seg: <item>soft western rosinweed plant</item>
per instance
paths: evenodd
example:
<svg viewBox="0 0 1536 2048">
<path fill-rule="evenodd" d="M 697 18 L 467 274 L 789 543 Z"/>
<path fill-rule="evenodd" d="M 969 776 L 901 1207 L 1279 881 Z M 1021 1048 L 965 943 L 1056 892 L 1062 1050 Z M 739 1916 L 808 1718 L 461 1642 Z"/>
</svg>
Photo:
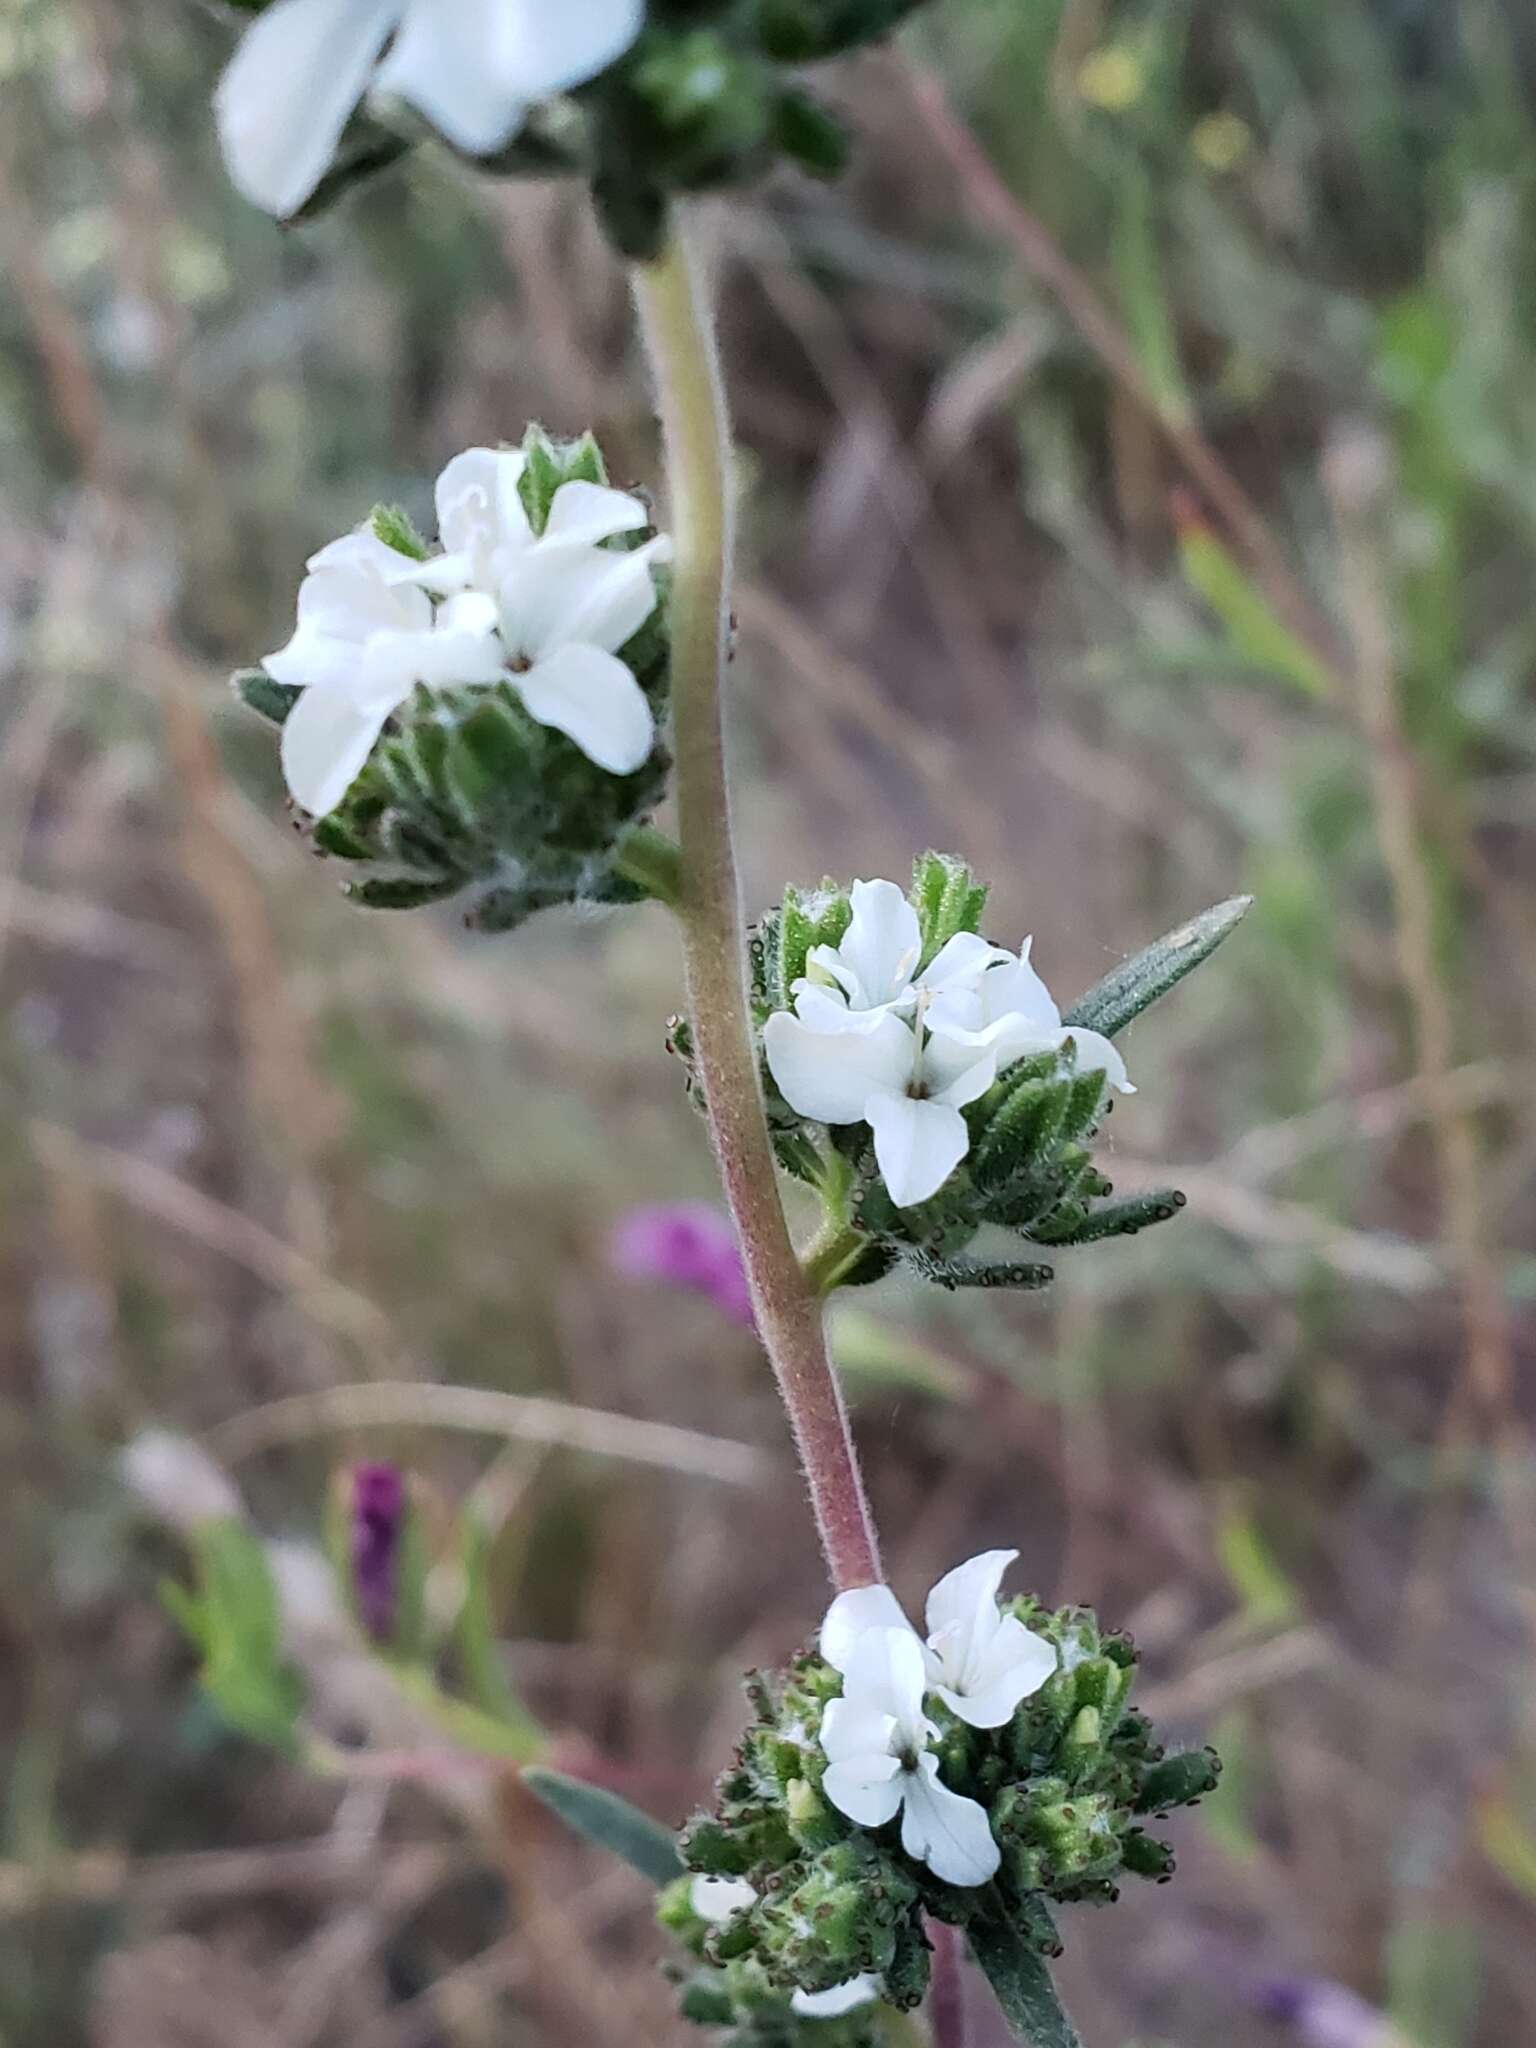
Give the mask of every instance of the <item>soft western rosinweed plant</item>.
<svg viewBox="0 0 1536 2048">
<path fill-rule="evenodd" d="M 1166 1756 L 1132 1701 L 1135 1650 L 1089 1614 L 999 1592 L 1014 1551 L 986 1552 L 940 1578 L 915 1629 L 889 1590 L 822 1319 L 826 1296 L 902 1264 L 940 1286 L 1045 1286 L 1052 1256 L 1166 1221 L 1182 1201 L 1174 1191 L 1117 1199 L 1092 1154 L 1102 1118 L 1134 1089 L 1117 1037 L 1222 941 L 1246 905 L 1226 903 L 1158 941 L 1063 1010 L 1032 962 L 1030 940 L 986 928 L 987 886 L 956 858 L 921 853 L 911 878 L 793 888 L 749 927 L 738 890 L 723 723 L 733 528 L 728 408 L 685 195 L 737 180 L 784 154 L 825 172 L 841 160 L 841 133 L 807 94 L 800 67 L 879 35 L 909 9 L 902 0 L 276 0 L 256 8 L 216 95 L 224 151 L 241 190 L 279 216 L 313 205 L 431 134 L 494 173 L 583 175 L 632 277 L 663 424 L 662 529 L 643 490 L 615 488 L 591 436 L 470 449 L 438 478 L 434 535 L 385 506 L 310 559 L 289 642 L 236 680 L 245 701 L 280 727 L 283 773 L 316 852 L 342 863 L 359 904 L 397 910 L 458 896 L 471 925 L 504 933 L 543 908 L 655 898 L 681 922 L 688 988 L 670 1038 L 710 1130 L 735 1237 L 653 1210 L 631 1224 L 618 1256 L 720 1297 L 760 1336 L 786 1409 L 834 1590 L 815 1648 L 748 1683 L 751 1722 L 714 1802 L 674 1840 L 611 1794 L 547 1771 L 528 1780 L 556 1810 L 661 1883 L 685 2015 L 742 2043 L 877 2043 L 967 1942 L 1019 2037 L 1058 2048 L 1074 2039 L 1046 1975 L 1058 1902 L 1111 1902 L 1123 1877 L 1166 1878 L 1172 1856 L 1145 1823 L 1211 1786 L 1211 1755 Z M 416 1643 L 405 1491 L 387 1467 L 353 1473 L 338 1546 L 359 1630 L 396 1660 Z M 781 1173 L 816 1191 L 823 1221 L 802 1249 L 785 1226 Z M 955 2048 L 961 2006 L 948 1987 L 932 2008 L 938 2048 Z M 217 1638 L 216 1584 L 191 1622 Z M 670 789 L 676 838 L 653 822 Z M 481 1639 L 463 1668 L 489 1670 Z"/>
</svg>

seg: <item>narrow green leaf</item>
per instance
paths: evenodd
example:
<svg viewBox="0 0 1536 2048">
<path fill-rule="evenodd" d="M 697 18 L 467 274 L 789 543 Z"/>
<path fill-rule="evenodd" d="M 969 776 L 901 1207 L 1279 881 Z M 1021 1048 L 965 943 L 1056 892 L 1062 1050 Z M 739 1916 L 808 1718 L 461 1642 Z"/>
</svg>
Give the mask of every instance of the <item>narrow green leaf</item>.
<svg viewBox="0 0 1536 2048">
<path fill-rule="evenodd" d="M 461 1556 L 465 1589 L 453 1636 L 464 1687 L 475 1707 L 514 1739 L 525 1756 L 535 1754 L 542 1735 L 535 1720 L 507 1678 L 492 1620 L 487 1532 L 474 1512 L 465 1515 L 461 1533 Z"/>
<path fill-rule="evenodd" d="M 973 1955 L 986 1976 L 1014 2035 L 1034 2048 L 1081 2048 L 1080 2040 L 1055 1991 L 1046 1962 L 1032 1944 L 1014 1927 L 981 1922 L 970 1929 L 969 1938 Z"/>
<path fill-rule="evenodd" d="M 616 1794 L 541 1766 L 523 1771 L 522 1783 L 575 1831 L 617 1855 L 660 1888 L 686 1874 L 672 1832 Z"/>
<path fill-rule="evenodd" d="M 1224 626 L 1230 647 L 1248 664 L 1289 682 L 1311 697 L 1323 700 L 1333 694 L 1333 680 L 1324 662 L 1279 619 L 1240 561 L 1205 523 L 1192 518 L 1180 527 L 1178 550 L 1186 579 Z"/>
<path fill-rule="evenodd" d="M 1094 1030 L 1110 1038 L 1208 958 L 1246 915 L 1254 898 L 1242 896 L 1227 900 L 1168 933 L 1104 977 L 1065 1013 L 1064 1024 Z"/>
</svg>

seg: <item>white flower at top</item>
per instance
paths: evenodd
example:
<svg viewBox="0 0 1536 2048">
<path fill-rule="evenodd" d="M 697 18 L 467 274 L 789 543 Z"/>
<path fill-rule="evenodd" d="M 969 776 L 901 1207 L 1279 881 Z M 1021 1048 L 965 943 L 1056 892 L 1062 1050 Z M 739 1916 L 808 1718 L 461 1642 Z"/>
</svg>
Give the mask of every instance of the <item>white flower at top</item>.
<svg viewBox="0 0 1536 2048">
<path fill-rule="evenodd" d="M 837 2018 L 879 1998 L 883 1984 L 878 1976 L 864 1973 L 813 1994 L 797 1989 L 791 1994 L 791 2008 L 804 2018 Z M 695 1875 L 690 1888 L 690 1902 L 696 1915 L 712 1924 L 721 1925 L 756 1903 L 757 1891 L 747 1880 Z"/>
<path fill-rule="evenodd" d="M 902 1847 L 909 1856 L 926 1863 L 946 1883 L 968 1887 L 984 1883 L 995 1874 L 1001 1861 L 985 1809 L 978 1802 L 950 1790 L 939 1778 L 939 1760 L 930 1747 L 939 1731 L 922 1710 L 928 1685 L 923 1647 L 906 1625 L 898 1628 L 865 1628 L 855 1636 L 847 1661 L 842 1696 L 828 1703 L 822 1718 L 821 1741 L 828 1763 L 821 1787 L 832 1804 L 861 1827 L 880 1827 L 900 1815 Z"/>
<path fill-rule="evenodd" d="M 350 116 L 370 86 L 409 102 L 456 146 L 481 156 L 502 149 L 521 128 L 531 105 L 595 77 L 629 47 L 644 23 L 644 0 L 365 0 L 273 0 L 248 28 L 217 89 L 216 110 L 221 141 L 232 180 L 250 201 L 280 218 L 294 213 L 311 196 L 330 163 Z"/>
<path fill-rule="evenodd" d="M 973 1557 L 944 1575 L 929 1592 L 925 1610 L 927 1637 L 922 1649 L 928 1688 L 968 1725 L 986 1730 L 1004 1725 L 1022 1700 L 1034 1694 L 1057 1671 L 1058 1657 L 1054 1645 L 999 1608 L 998 1593 L 1003 1574 L 1019 1554 L 1016 1550 L 994 1550 Z M 882 1584 L 841 1593 L 830 1606 L 820 1636 L 821 1655 L 838 1671 L 848 1675 L 862 1637 L 871 1630 L 905 1629 L 917 1639 L 890 1588 Z"/>
<path fill-rule="evenodd" d="M 309 560 L 292 640 L 263 664 L 275 680 L 303 688 L 282 729 L 282 762 L 289 789 L 302 808 L 321 816 L 341 802 L 389 719 L 418 684 L 433 689 L 504 682 L 513 686 L 533 719 L 566 733 L 600 768 L 623 775 L 641 766 L 654 742 L 654 717 L 640 684 L 616 653 L 646 621 L 658 601 L 651 567 L 667 553 L 663 536 L 625 553 L 600 543 L 649 524 L 645 506 L 629 495 L 576 479 L 554 493 L 545 532 L 535 537 L 517 487 L 526 461 L 521 452 L 475 449 L 457 458 L 440 476 L 435 495 L 446 553 L 419 562 L 387 545 L 366 528 L 333 543 Z"/>
<path fill-rule="evenodd" d="M 794 1011 L 775 1012 L 764 1028 L 764 1049 L 771 1073 L 784 1098 L 799 1114 L 830 1125 L 868 1123 L 882 1179 L 898 1208 L 912 1206 L 934 1195 L 964 1158 L 970 1142 L 963 1109 L 986 1092 L 1003 1068 L 1022 1057 L 1076 1043 L 1079 1067 L 1103 1070 L 1110 1085 L 1129 1091 L 1123 1061 L 1106 1038 L 1067 1027 L 1029 960 L 1029 941 L 1016 958 L 970 932 L 954 935 L 921 973 L 916 972 L 922 946 L 916 910 L 894 883 L 879 881 L 853 884 L 851 922 L 838 946 L 812 949 L 808 975 L 794 985 Z"/>
</svg>

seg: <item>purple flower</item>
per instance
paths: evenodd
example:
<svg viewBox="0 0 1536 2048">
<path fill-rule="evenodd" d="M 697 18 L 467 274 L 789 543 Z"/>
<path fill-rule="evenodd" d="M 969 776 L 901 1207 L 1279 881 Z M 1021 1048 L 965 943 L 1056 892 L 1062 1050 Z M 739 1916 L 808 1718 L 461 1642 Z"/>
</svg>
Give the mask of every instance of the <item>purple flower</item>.
<svg viewBox="0 0 1536 2048">
<path fill-rule="evenodd" d="M 353 1589 L 358 1615 L 367 1634 L 377 1642 L 387 1642 L 394 1634 L 401 1539 L 407 1503 L 405 1481 L 396 1465 L 376 1462 L 356 1465 L 350 1473 L 350 1553 Z"/>
<path fill-rule="evenodd" d="M 657 1280 L 704 1296 L 728 1319 L 747 1329 L 755 1325 L 744 1269 L 731 1221 L 723 1212 L 704 1202 L 677 1202 L 641 1206 L 628 1211 L 620 1220 L 611 1239 L 610 1256 L 616 1269 L 633 1277 Z"/>
<path fill-rule="evenodd" d="M 1305 2048 L 1401 2048 L 1400 2036 L 1381 2012 L 1346 1987 L 1326 1979 L 1286 1975 L 1256 1985 L 1253 2002 L 1263 2017 L 1289 2027 Z"/>
</svg>

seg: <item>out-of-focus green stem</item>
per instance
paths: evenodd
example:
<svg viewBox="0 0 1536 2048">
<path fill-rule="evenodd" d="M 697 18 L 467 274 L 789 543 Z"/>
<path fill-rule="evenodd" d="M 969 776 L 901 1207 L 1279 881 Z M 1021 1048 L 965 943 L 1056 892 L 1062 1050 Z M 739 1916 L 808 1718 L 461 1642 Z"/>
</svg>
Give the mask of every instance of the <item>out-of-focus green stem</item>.
<svg viewBox="0 0 1536 2048">
<path fill-rule="evenodd" d="M 745 933 L 731 828 L 721 700 L 727 653 L 733 527 L 728 414 L 710 312 L 696 257 L 677 222 L 659 259 L 635 268 L 635 291 L 661 412 L 675 553 L 670 613 L 678 839 L 682 866 L 680 899 L 693 1044 L 724 1188 L 737 1228 L 761 1336 L 786 1408 L 832 1580 L 839 1589 L 874 1583 L 881 1577 L 876 1540 L 840 1391 L 827 1355 L 819 1300 L 803 1274 L 787 1230 L 761 1093 L 746 985 Z"/>
<path fill-rule="evenodd" d="M 644 888 L 655 900 L 674 908 L 679 905 L 681 894 L 681 853 L 675 842 L 651 825 L 640 825 L 631 829 L 618 844 L 613 855 L 613 868 L 627 879 Z"/>
</svg>

